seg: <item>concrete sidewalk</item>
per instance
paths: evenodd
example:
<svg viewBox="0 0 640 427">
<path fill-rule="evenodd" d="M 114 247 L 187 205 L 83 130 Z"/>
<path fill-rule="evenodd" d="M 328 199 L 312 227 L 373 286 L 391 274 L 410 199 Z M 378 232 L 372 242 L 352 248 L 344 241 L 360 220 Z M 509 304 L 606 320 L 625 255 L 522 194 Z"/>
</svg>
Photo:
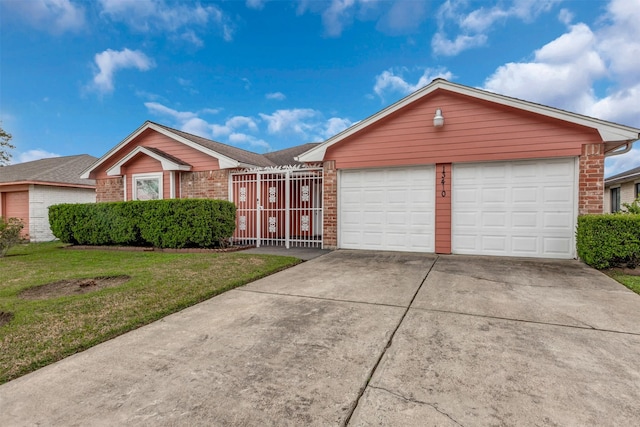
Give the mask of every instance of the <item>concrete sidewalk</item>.
<svg viewBox="0 0 640 427">
<path fill-rule="evenodd" d="M 637 425 L 640 421 L 640 372 L 636 361 L 640 350 L 640 297 L 605 276 L 575 261 L 540 261 L 339 250 L 325 255 L 219 296 L 11 382 L 0 386 L 0 425 L 361 425 Z"/>
</svg>

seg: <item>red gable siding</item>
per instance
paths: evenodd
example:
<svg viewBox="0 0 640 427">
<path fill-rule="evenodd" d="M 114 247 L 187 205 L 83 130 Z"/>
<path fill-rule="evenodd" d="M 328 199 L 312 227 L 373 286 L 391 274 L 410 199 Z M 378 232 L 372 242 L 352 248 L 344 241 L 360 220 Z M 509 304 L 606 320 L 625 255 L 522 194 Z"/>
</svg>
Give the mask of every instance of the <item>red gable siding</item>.
<svg viewBox="0 0 640 427">
<path fill-rule="evenodd" d="M 437 91 L 432 94 L 371 125 L 326 150 L 325 160 L 335 160 L 337 168 L 355 168 L 480 161 L 575 156 L 579 156 L 582 144 L 602 142 L 597 131 L 527 112 L 458 94 Z M 444 128 L 433 128 L 433 117 L 437 108 L 441 108 L 445 119 Z"/>
<path fill-rule="evenodd" d="M 109 178 L 106 171 L 137 147 L 139 146 L 156 148 L 179 159 L 192 166 L 192 171 L 220 170 L 218 160 L 208 155 L 157 132 L 151 129 L 147 129 L 128 144 L 123 147 L 108 160 L 104 163 L 91 174 L 91 179 L 100 179 Z M 158 169 L 153 171 L 149 170 L 145 172 L 159 172 L 161 169 L 158 162 Z"/>
</svg>

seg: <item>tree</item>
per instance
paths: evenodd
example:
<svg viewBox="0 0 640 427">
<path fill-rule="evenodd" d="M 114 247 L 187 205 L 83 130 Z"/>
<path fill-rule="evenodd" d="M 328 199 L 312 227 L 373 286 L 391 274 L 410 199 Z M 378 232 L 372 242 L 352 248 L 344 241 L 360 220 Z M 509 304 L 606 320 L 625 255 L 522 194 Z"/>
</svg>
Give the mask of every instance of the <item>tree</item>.
<svg viewBox="0 0 640 427">
<path fill-rule="evenodd" d="M 15 149 L 15 146 L 10 143 L 13 136 L 0 127 L 0 167 L 8 164 L 12 156 L 7 150 Z"/>
</svg>

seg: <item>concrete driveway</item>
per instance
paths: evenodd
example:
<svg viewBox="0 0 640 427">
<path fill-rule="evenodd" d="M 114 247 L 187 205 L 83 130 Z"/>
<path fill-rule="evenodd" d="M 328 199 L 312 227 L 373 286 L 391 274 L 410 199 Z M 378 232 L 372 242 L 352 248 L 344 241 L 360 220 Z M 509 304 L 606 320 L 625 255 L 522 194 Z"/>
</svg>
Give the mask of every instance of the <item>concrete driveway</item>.
<svg viewBox="0 0 640 427">
<path fill-rule="evenodd" d="M 429 426 L 516 425 L 640 425 L 640 297 L 600 273 L 574 261 L 553 261 L 349 251 L 339 250 L 229 292 L 18 379 L 0 386 L 0 425 L 223 425 L 367 425 Z"/>
</svg>

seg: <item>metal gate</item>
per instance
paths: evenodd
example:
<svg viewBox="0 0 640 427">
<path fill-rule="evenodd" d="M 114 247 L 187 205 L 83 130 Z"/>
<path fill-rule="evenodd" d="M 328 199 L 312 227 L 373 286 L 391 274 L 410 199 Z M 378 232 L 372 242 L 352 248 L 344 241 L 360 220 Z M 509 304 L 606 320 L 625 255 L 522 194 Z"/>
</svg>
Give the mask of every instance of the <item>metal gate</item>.
<svg viewBox="0 0 640 427">
<path fill-rule="evenodd" d="M 236 204 L 237 210 L 234 242 L 241 244 L 274 245 L 289 247 L 322 247 L 322 228 L 323 224 L 322 205 L 322 181 L 323 171 L 321 167 L 302 167 L 273 168 L 235 172 L 230 175 L 231 184 L 230 199 Z"/>
</svg>

